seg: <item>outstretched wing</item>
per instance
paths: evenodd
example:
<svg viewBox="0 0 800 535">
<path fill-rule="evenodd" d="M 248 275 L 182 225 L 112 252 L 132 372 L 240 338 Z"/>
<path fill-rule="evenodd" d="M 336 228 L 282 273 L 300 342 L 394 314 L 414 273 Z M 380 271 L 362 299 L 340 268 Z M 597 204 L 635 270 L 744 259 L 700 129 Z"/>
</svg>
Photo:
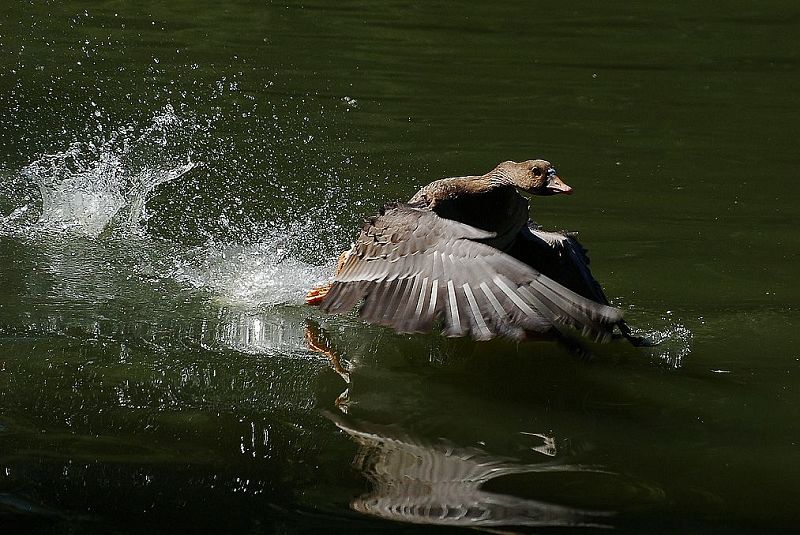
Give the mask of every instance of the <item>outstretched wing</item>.
<svg viewBox="0 0 800 535">
<path fill-rule="evenodd" d="M 340 313 L 349 311 L 363 298 L 360 316 L 368 322 L 389 326 L 401 333 L 426 332 L 432 329 L 437 320 L 442 319 L 444 334 L 448 336 L 471 336 L 480 341 L 500 335 L 521 339 L 527 332 L 546 333 L 561 325 L 571 326 L 596 339 L 607 339 L 614 324 L 623 316 L 618 309 L 591 301 L 562 286 L 516 259 L 492 247 L 472 240 L 491 238 L 493 234 L 458 222 L 442 218 L 430 211 L 400 204 L 386 207 L 381 214 L 367 221 L 336 275 L 330 290 L 319 305 L 325 312 Z"/>
<path fill-rule="evenodd" d="M 593 301 L 608 305 L 608 300 L 599 284 L 593 276 L 589 267 L 590 261 L 585 249 L 578 241 L 573 233 L 544 231 L 535 223 L 530 223 L 518 233 L 516 242 L 509 252 L 510 255 L 529 265 L 533 266 L 544 275 L 564 286 Z"/>
</svg>

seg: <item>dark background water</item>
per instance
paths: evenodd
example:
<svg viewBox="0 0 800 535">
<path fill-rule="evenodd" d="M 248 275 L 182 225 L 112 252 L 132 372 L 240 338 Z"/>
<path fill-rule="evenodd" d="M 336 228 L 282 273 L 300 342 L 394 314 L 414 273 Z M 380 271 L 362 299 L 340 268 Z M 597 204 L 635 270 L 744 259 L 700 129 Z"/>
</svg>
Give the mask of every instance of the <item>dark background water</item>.
<svg viewBox="0 0 800 535">
<path fill-rule="evenodd" d="M 623 531 L 762 532 L 796 527 L 800 465 L 797 232 L 800 59 L 800 6 L 793 2 L 588 2 L 425 3 L 387 2 L 12 2 L 0 5 L 0 528 L 51 533 L 218 532 L 417 529 L 419 524 L 527 531 L 577 525 L 613 527 Z M 593 359 L 577 359 L 555 344 L 474 343 L 431 336 L 403 337 L 349 318 L 324 318 L 301 303 L 305 288 L 325 278 L 338 251 L 347 246 L 361 217 L 439 177 L 484 173 L 502 159 L 548 158 L 577 193 L 568 198 L 533 199 L 534 217 L 548 228 L 578 230 L 592 257 L 593 271 L 631 323 L 664 343 L 641 351 L 620 344 L 592 347 Z M 303 340 L 308 319 L 319 321 L 351 369 L 349 386 Z"/>
</svg>

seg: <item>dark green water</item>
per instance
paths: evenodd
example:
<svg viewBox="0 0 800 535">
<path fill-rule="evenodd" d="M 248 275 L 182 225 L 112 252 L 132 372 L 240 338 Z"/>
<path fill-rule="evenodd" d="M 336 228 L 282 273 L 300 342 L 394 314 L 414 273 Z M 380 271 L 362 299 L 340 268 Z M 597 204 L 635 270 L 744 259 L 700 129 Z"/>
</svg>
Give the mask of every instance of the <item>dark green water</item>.
<svg viewBox="0 0 800 535">
<path fill-rule="evenodd" d="M 479 527 L 514 532 L 607 528 L 630 532 L 769 532 L 797 528 L 800 472 L 800 364 L 797 206 L 800 72 L 800 4 L 788 1 L 703 3 L 695 2 L 448 3 L 362 2 L 13 2 L 0 5 L 0 527 L 4 533 L 135 533 L 383 531 Z M 578 230 L 591 255 L 594 272 L 633 325 L 664 343 L 641 350 L 618 344 L 592 347 L 593 359 L 579 360 L 558 346 L 399 336 L 349 317 L 325 318 L 301 303 L 306 288 L 326 278 L 338 251 L 348 245 L 361 218 L 438 177 L 484 173 L 502 159 L 549 158 L 577 194 L 534 200 L 535 218 L 549 228 Z M 321 322 L 352 371 L 349 386 L 303 339 L 308 319 Z"/>
</svg>

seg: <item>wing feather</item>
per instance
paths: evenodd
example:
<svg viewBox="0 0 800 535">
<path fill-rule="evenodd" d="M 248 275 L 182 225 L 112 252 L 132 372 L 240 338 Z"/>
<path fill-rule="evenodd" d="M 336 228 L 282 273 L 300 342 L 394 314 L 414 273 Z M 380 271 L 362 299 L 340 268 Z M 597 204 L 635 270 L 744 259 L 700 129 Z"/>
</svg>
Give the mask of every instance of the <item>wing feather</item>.
<svg viewBox="0 0 800 535">
<path fill-rule="evenodd" d="M 366 321 L 389 326 L 400 332 L 422 332 L 430 330 L 438 319 L 446 336 L 469 336 L 484 341 L 496 336 L 523 337 L 526 332 L 546 333 L 562 326 L 572 327 L 598 339 L 606 339 L 623 314 L 619 310 L 583 297 L 540 273 L 521 261 L 491 246 L 475 241 L 490 238 L 493 234 L 458 222 L 442 218 L 431 211 L 400 204 L 386 207 L 380 215 L 368 219 L 342 267 L 335 277 L 331 289 L 321 302 L 320 307 L 327 312 L 341 313 L 349 311 L 363 298 L 359 314 Z"/>
</svg>

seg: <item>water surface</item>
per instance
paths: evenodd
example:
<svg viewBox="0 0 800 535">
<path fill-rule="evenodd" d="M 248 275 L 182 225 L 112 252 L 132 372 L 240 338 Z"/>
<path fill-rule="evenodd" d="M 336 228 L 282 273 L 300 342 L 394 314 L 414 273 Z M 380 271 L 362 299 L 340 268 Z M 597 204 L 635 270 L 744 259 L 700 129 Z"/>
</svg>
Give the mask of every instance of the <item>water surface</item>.
<svg viewBox="0 0 800 535">
<path fill-rule="evenodd" d="M 4 3 L 0 17 L 0 528 L 43 533 L 394 531 L 482 528 L 513 532 L 581 530 L 736 532 L 791 531 L 798 519 L 800 367 L 796 233 L 800 51 L 795 44 L 800 10 L 790 1 L 705 6 L 690 1 L 655 6 L 651 2 L 455 4 L 284 2 L 119 2 Z M 502 159 L 552 160 L 576 195 L 533 200 L 533 216 L 548 228 L 577 230 L 590 251 L 594 273 L 634 327 L 663 343 L 643 350 L 617 344 L 591 347 L 592 358 L 578 358 L 554 344 L 477 343 L 431 336 L 400 336 L 349 317 L 326 318 L 301 303 L 306 288 L 328 277 L 337 253 L 348 245 L 360 220 L 386 202 L 410 197 L 419 186 L 439 177 L 486 172 Z M 351 373 L 347 384 L 324 357 L 307 349 L 305 332 L 320 323 Z"/>
</svg>

